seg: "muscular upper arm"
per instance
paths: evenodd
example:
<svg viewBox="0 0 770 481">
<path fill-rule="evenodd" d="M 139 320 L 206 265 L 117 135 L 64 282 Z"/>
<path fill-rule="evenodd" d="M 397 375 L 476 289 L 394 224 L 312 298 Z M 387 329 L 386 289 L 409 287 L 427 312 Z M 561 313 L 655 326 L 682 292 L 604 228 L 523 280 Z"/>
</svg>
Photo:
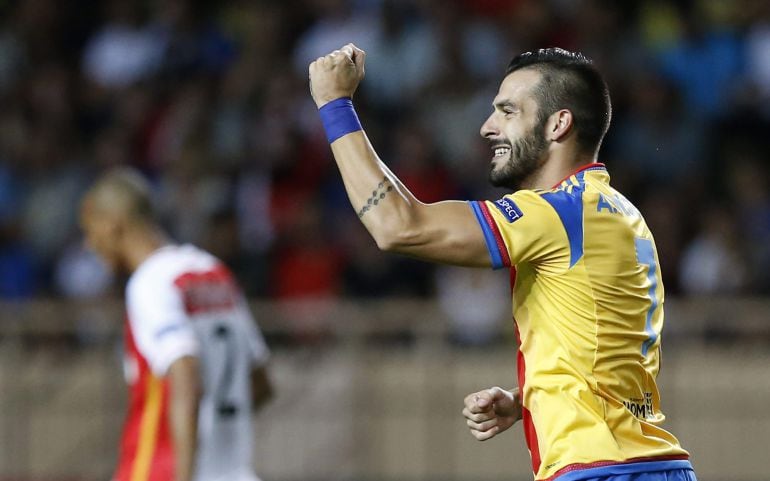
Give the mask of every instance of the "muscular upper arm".
<svg viewBox="0 0 770 481">
<path fill-rule="evenodd" d="M 168 417 L 168 424 L 173 439 L 175 470 L 174 481 L 188 481 L 192 479 L 196 456 L 198 432 L 198 412 L 201 390 L 199 361 L 197 357 L 186 355 L 172 362 L 168 370 L 167 376 L 169 384 L 170 398 Z"/>
<path fill-rule="evenodd" d="M 430 204 L 416 203 L 411 225 L 398 234 L 384 249 L 390 251 L 430 261 L 470 267 L 490 267 L 492 263 L 483 232 L 469 203 L 462 201 L 444 201 Z"/>
</svg>

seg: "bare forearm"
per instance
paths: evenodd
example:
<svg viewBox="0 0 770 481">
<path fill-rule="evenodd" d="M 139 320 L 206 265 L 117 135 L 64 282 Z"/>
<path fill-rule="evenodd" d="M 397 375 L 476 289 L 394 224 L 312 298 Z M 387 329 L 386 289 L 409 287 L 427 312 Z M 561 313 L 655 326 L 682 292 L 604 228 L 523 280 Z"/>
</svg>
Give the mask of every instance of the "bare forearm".
<svg viewBox="0 0 770 481">
<path fill-rule="evenodd" d="M 402 242 L 398 238 L 408 234 L 418 203 L 408 191 L 379 159 L 361 127 L 350 100 L 364 74 L 365 52 L 349 44 L 325 56 L 318 59 L 309 66 L 311 92 L 316 103 L 351 203 L 363 223 L 381 248 L 387 249 Z"/>
<path fill-rule="evenodd" d="M 420 203 L 378 157 L 363 131 L 358 131 L 347 135 L 333 142 L 331 147 L 352 206 L 363 223 L 381 247 L 394 243 L 394 237 L 407 235 L 420 207 Z"/>
<path fill-rule="evenodd" d="M 489 266 L 490 262 L 484 239 L 471 209 L 464 201 L 447 201 L 425 204 L 416 199 L 379 158 L 362 130 L 345 135 L 331 144 L 333 153 L 341 174 L 351 203 L 363 223 L 381 249 L 425 260 L 458 265 L 480 267 Z"/>
<path fill-rule="evenodd" d="M 379 158 L 369 142 L 353 108 L 351 99 L 364 74 L 365 52 L 350 44 L 312 62 L 309 67 L 311 93 L 316 104 L 351 203 L 363 223 L 381 249 L 399 253 L 425 260 L 467 266 L 490 266 L 491 262 L 485 238 L 471 207 L 466 202 L 448 201 L 425 204 L 416 199 Z"/>
<path fill-rule="evenodd" d="M 170 390 L 169 423 L 174 446 L 175 462 L 175 481 L 190 481 L 193 477 L 197 444 L 197 434 L 198 412 L 200 396 L 200 385 L 198 379 L 197 359 L 191 358 L 185 358 L 174 363 L 170 369 Z"/>
<path fill-rule="evenodd" d="M 192 479 L 197 443 L 197 402 L 193 403 L 192 401 L 187 403 L 173 403 L 170 414 L 173 434 L 176 464 L 175 469 L 176 476 L 175 477 L 176 481 L 188 481 Z"/>
</svg>

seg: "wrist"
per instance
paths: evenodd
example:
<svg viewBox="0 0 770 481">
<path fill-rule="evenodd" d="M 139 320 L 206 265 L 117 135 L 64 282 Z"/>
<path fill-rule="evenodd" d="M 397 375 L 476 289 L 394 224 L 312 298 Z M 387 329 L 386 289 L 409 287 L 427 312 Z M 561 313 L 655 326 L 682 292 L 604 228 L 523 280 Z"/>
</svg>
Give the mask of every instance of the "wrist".
<svg viewBox="0 0 770 481">
<path fill-rule="evenodd" d="M 314 99 L 316 105 L 319 110 L 328 104 L 337 100 L 345 98 L 352 100 L 352 96 L 348 94 L 340 93 L 336 93 L 334 94 L 330 94 L 325 96 L 321 99 Z"/>
<path fill-rule="evenodd" d="M 327 136 L 327 139 L 330 144 L 342 137 L 350 133 L 362 130 L 362 127 L 353 106 L 351 97 L 340 97 L 323 104 L 319 109 L 319 113 Z"/>
</svg>

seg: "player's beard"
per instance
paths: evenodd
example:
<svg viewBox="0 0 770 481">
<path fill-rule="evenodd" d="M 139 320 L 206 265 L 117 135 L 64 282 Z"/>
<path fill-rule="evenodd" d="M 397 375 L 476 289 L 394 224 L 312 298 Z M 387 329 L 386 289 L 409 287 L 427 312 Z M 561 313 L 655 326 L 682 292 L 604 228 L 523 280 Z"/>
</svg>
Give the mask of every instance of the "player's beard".
<svg viewBox="0 0 770 481">
<path fill-rule="evenodd" d="M 505 164 L 498 167 L 493 164 L 489 174 L 489 182 L 496 187 L 503 187 L 515 191 L 520 190 L 524 182 L 541 168 L 545 157 L 545 152 L 548 146 L 547 140 L 541 131 L 542 127 L 536 126 L 526 135 L 512 143 L 506 142 L 510 147 L 509 158 Z"/>
</svg>

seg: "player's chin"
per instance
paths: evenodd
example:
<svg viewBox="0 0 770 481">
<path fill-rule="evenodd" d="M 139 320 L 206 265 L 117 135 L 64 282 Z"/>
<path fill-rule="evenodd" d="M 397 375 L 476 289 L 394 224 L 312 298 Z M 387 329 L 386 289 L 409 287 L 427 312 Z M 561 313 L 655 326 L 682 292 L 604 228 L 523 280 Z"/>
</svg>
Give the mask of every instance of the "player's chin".
<svg viewBox="0 0 770 481">
<path fill-rule="evenodd" d="M 505 167 L 506 162 L 498 158 L 493 158 L 490 163 L 490 168 L 489 172 L 490 178 L 500 176 L 501 172 Z"/>
<path fill-rule="evenodd" d="M 520 181 L 518 181 L 516 175 L 509 169 L 502 165 L 500 168 L 490 170 L 488 180 L 493 187 L 504 188 L 513 191 L 520 190 Z"/>
<path fill-rule="evenodd" d="M 489 176 L 490 179 L 493 183 L 504 182 L 505 178 L 507 175 L 506 171 L 507 169 L 507 161 L 503 161 L 499 159 L 494 159 L 490 165 Z"/>
<path fill-rule="evenodd" d="M 505 166 L 510 160 L 510 152 L 509 152 L 501 156 L 493 156 L 490 161 L 490 163 L 493 169 L 497 168 L 501 168 Z"/>
</svg>

